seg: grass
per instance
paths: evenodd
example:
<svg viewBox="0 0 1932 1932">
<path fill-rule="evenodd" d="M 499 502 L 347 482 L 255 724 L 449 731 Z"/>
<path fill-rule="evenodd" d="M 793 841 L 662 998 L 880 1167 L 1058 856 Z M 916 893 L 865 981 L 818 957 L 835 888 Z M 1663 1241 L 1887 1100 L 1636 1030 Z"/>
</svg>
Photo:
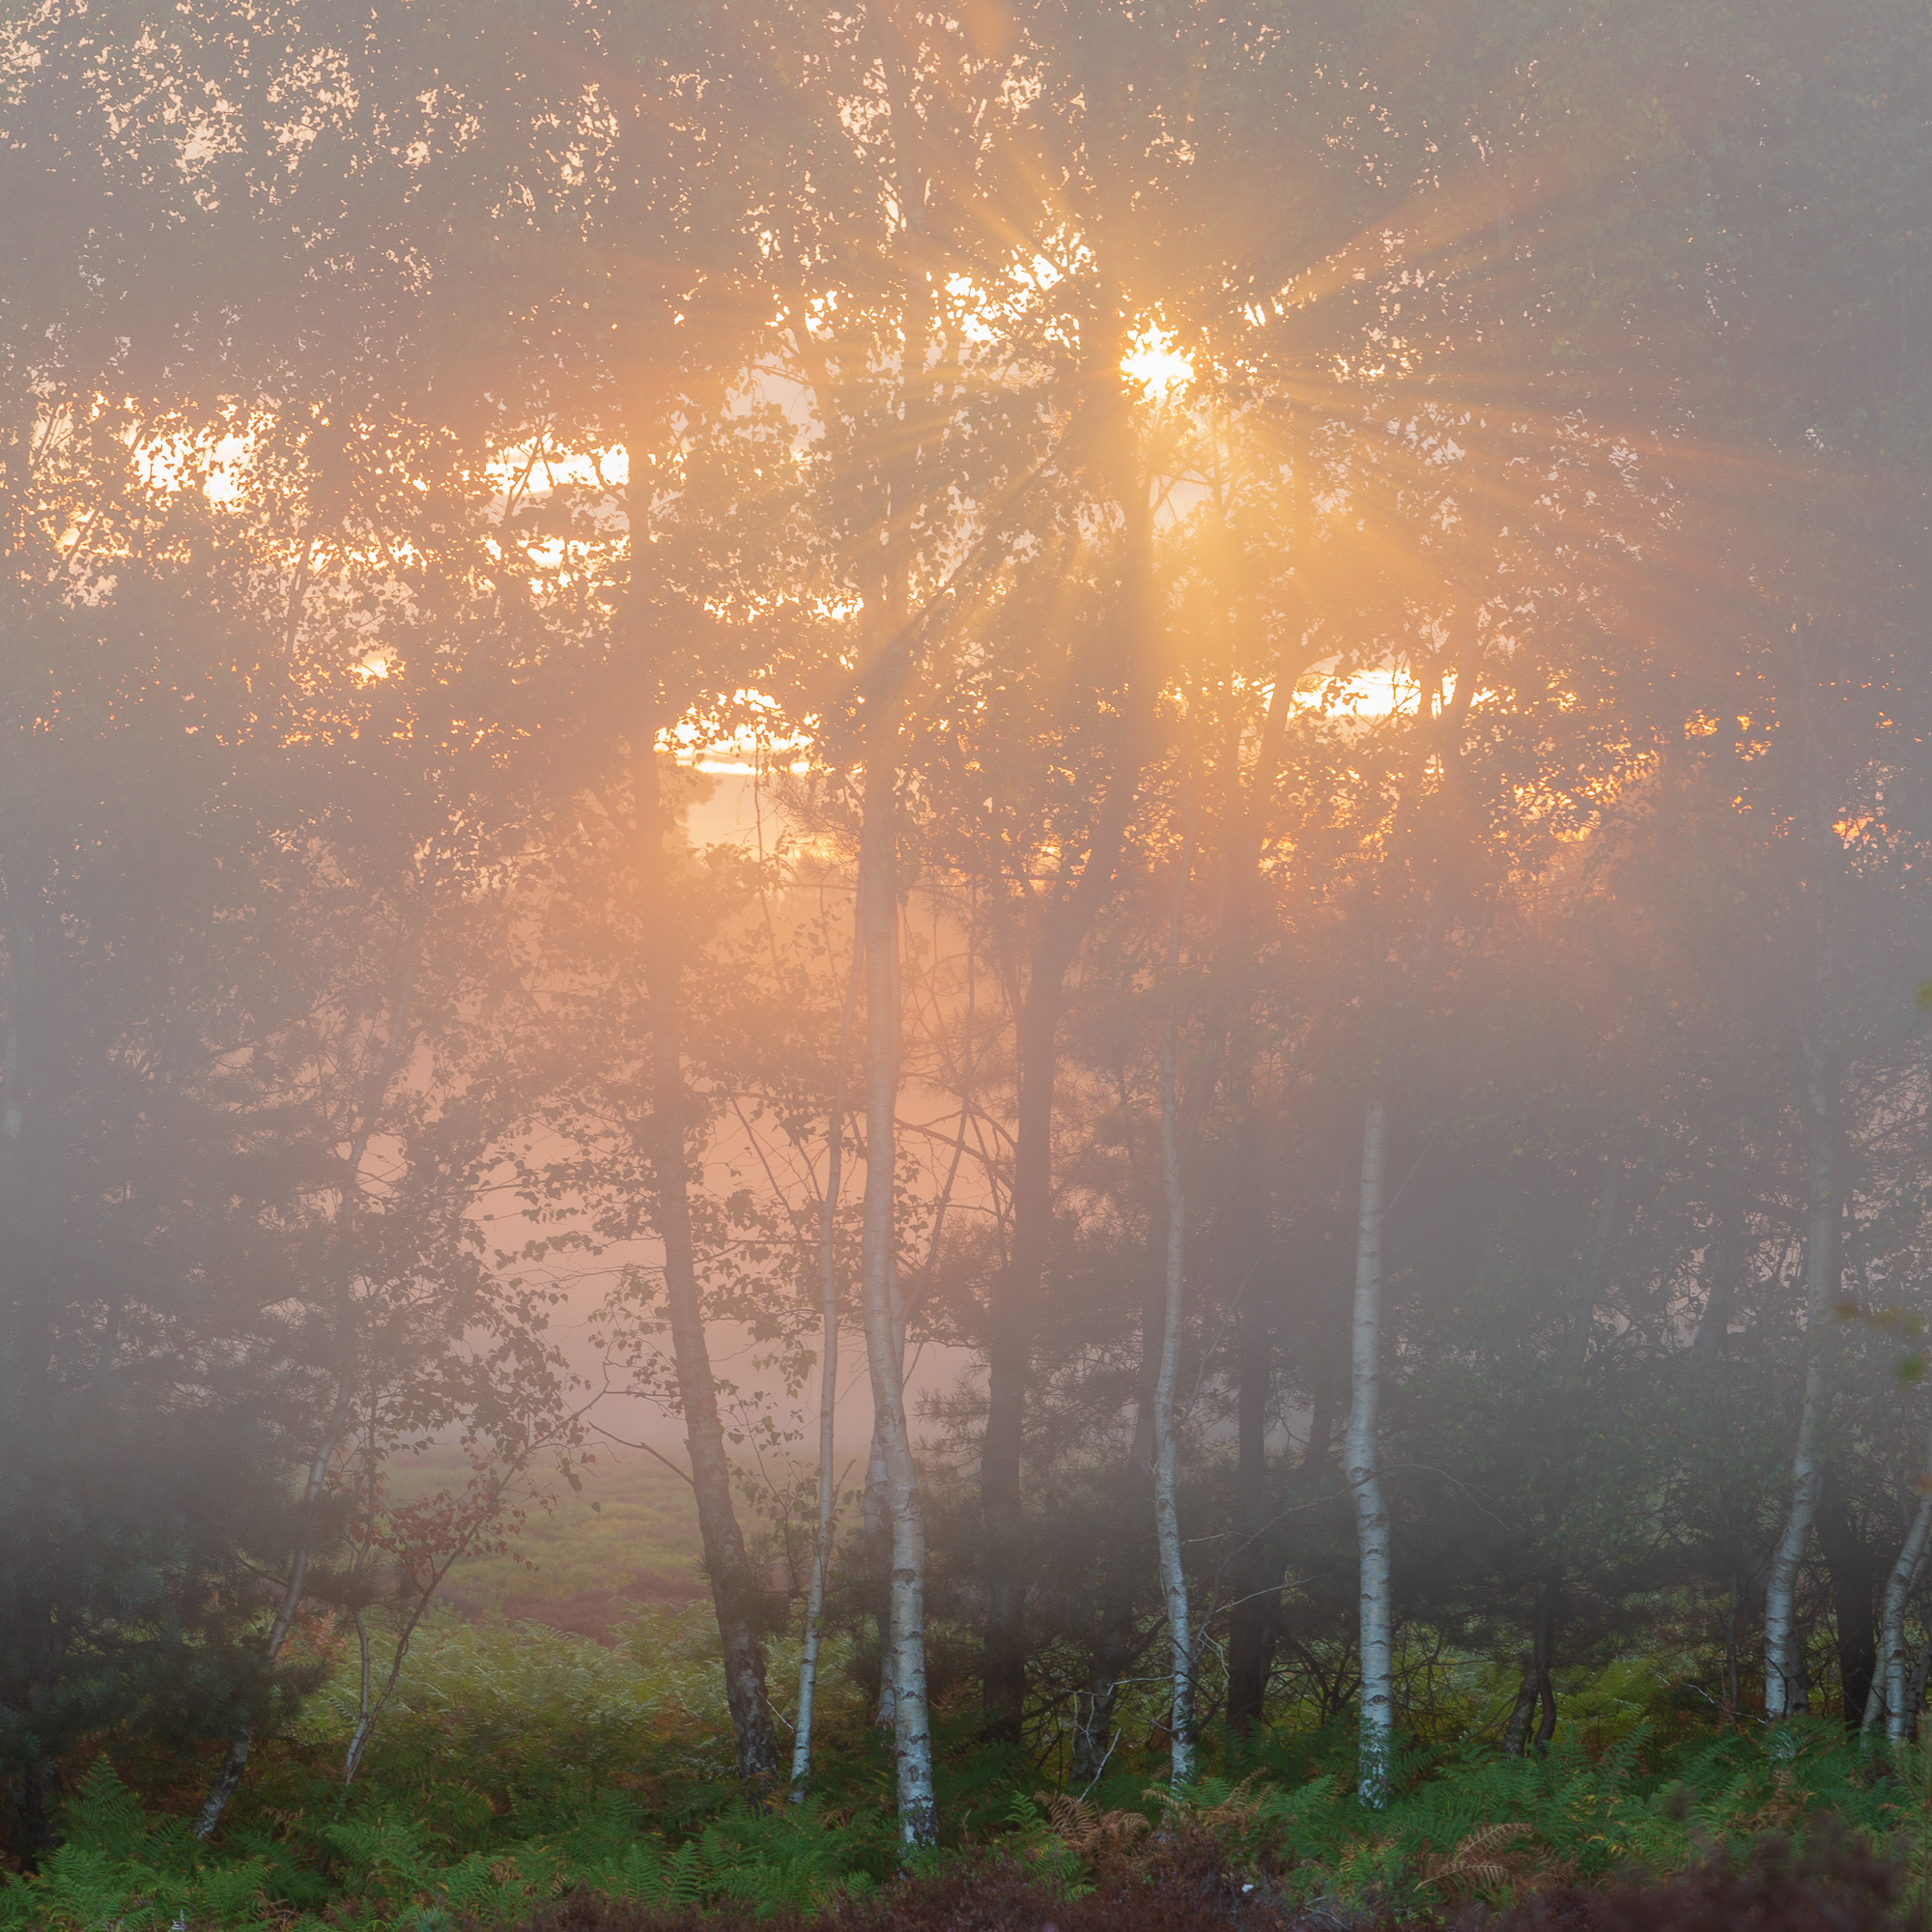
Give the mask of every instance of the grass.
<svg viewBox="0 0 1932 1932">
<path fill-rule="evenodd" d="M 623 1622 L 646 1606 L 686 1606 L 707 1596 L 696 1509 L 689 1484 L 660 1462 L 637 1451 L 612 1449 L 583 1469 L 579 1492 L 558 1482 L 544 1503 L 530 1508 L 507 1553 L 472 1557 L 454 1566 L 441 1597 L 447 1610 L 471 1621 L 491 1617 L 533 1621 L 609 1642 Z M 433 1450 L 399 1468 L 392 1479 L 402 1500 L 462 1477 L 464 1464 L 453 1450 Z"/>
</svg>

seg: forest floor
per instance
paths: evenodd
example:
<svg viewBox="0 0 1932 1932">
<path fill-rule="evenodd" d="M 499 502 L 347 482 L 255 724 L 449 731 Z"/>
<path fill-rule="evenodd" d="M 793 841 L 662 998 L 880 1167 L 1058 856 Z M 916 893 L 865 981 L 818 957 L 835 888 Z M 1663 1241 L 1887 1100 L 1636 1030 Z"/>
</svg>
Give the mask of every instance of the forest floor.
<svg viewBox="0 0 1932 1932">
<path fill-rule="evenodd" d="M 1119 1747 L 1084 1803 L 1055 1788 L 1065 1765 L 980 1744 L 969 1683 L 937 1697 L 942 1847 L 906 1862 L 893 1832 L 889 1756 L 870 1720 L 865 1656 L 846 1634 L 829 1642 L 822 1669 L 812 1793 L 803 1805 L 748 1806 L 739 1790 L 689 1490 L 673 1472 L 635 1453 L 603 1461 L 529 1520 L 509 1550 L 459 1566 L 446 1606 L 413 1637 L 360 1776 L 345 1791 L 338 1767 L 356 1715 L 357 1655 L 345 1625 L 319 1621 L 301 1634 L 319 1684 L 283 1736 L 262 1747 L 215 1845 L 197 1845 L 185 1829 L 211 1764 L 103 1739 L 72 1768 L 61 1845 L 35 1877 L 0 1877 L 0 1932 L 1268 1932 L 1435 1926 L 1481 1910 L 1490 1932 L 1863 1932 L 1922 1921 L 1932 1874 L 1932 1750 L 1861 1752 L 1830 1717 L 1799 1723 L 1775 1740 L 1718 1728 L 1682 1658 L 1637 1659 L 1565 1674 L 1559 1735 L 1546 1757 L 1499 1758 L 1493 1719 L 1514 1684 L 1503 1663 L 1428 1653 L 1438 1700 L 1394 1767 L 1392 1802 L 1373 1811 L 1356 1800 L 1350 1728 L 1293 1709 L 1244 1740 L 1209 1726 L 1197 1788 L 1168 1795 L 1155 1693 L 1129 1699 Z M 800 1658 L 796 1624 L 772 1641 L 768 1672 L 781 1750 Z M 1659 1876 L 1645 1890 L 1617 1889 L 1635 1870 Z"/>
<path fill-rule="evenodd" d="M 893 1832 L 891 1763 L 869 1718 L 861 1658 L 842 1640 L 826 1657 L 812 1791 L 805 1804 L 747 1805 L 735 1779 L 709 1605 L 645 1606 L 603 1640 L 535 1622 L 445 1616 L 417 1635 L 360 1776 L 345 1791 L 338 1770 L 356 1706 L 354 1645 L 327 1637 L 325 1681 L 282 1738 L 262 1747 L 215 1844 L 197 1845 L 185 1826 L 212 1761 L 182 1772 L 179 1756 L 108 1747 L 74 1768 L 61 1843 L 37 1875 L 0 1880 L 0 1928 L 17 1932 L 1330 1932 L 1437 1925 L 1481 1907 L 1492 1932 L 1867 1932 L 1911 1921 L 1932 1873 L 1932 1751 L 1861 1754 L 1829 1719 L 1792 1724 L 1773 1744 L 1632 1696 L 1642 1673 L 1625 1665 L 1572 1700 L 1599 1717 L 1562 1727 L 1547 1756 L 1504 1760 L 1482 1734 L 1410 1745 L 1394 1764 L 1392 1802 L 1372 1811 L 1356 1800 L 1349 1729 L 1288 1720 L 1241 1740 L 1210 1727 L 1200 1784 L 1177 1798 L 1166 1791 L 1156 1736 L 1125 1739 L 1085 1803 L 1052 1789 L 1052 1769 L 978 1742 L 970 1696 L 942 1701 L 938 1730 L 942 1847 L 906 1860 Z M 773 1642 L 770 1670 L 780 1731 L 799 1661 L 795 1631 Z M 1618 1890 L 1638 1870 L 1668 1882 Z"/>
</svg>

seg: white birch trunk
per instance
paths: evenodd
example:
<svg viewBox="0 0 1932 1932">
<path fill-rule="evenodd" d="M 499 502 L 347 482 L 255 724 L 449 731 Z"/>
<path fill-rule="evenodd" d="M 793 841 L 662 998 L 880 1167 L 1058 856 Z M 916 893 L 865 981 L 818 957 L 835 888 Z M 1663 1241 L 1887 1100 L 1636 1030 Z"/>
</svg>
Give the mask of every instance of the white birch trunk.
<svg viewBox="0 0 1932 1932">
<path fill-rule="evenodd" d="M 820 1463 L 817 1529 L 810 1572 L 796 1707 L 790 1782 L 791 1802 L 802 1803 L 810 1772 L 816 1671 L 822 1643 L 825 1594 L 835 1522 L 836 1488 L 833 1448 L 838 1365 L 838 1326 L 836 1303 L 828 1289 L 821 1359 Z"/>
<path fill-rule="evenodd" d="M 1794 1456 L 1791 1498 L 1783 1529 L 1774 1556 L 1767 1587 L 1765 1628 L 1766 1719 L 1775 1722 L 1808 1709 L 1808 1698 L 1797 1651 L 1800 1639 L 1796 1617 L 1796 1583 L 1814 1519 L 1824 1467 L 1819 1446 L 1827 1393 L 1823 1364 L 1814 1358 L 1807 1369 L 1797 1447 Z"/>
<path fill-rule="evenodd" d="M 1154 1512 L 1160 1575 L 1168 1620 L 1173 1682 L 1171 1713 L 1171 1784 L 1177 1791 L 1192 1783 L 1195 1773 L 1196 1696 L 1189 1597 L 1181 1551 L 1177 1500 L 1178 1446 L 1175 1414 L 1184 1311 L 1184 1241 L 1186 1206 L 1182 1179 L 1177 1071 L 1178 975 L 1181 923 L 1191 852 L 1184 852 L 1171 927 L 1168 956 L 1169 996 L 1164 1026 L 1161 1079 L 1161 1152 L 1166 1213 L 1165 1292 L 1161 1355 L 1153 1407 L 1154 1446 Z"/>
<path fill-rule="evenodd" d="M 272 1672 L 305 1593 L 311 1551 L 312 1519 L 341 1428 L 346 1405 L 339 1397 L 324 1446 L 313 1458 L 302 1494 L 302 1527 L 291 1571 L 263 1650 L 264 1666 Z M 244 1721 L 232 1740 L 190 1830 L 203 1842 L 212 1837 L 246 1771 L 252 1741 L 252 1726 Z"/>
<path fill-rule="evenodd" d="M 1904 1545 L 1889 1578 L 1884 1601 L 1880 1642 L 1882 1692 L 1888 1739 L 1896 1744 L 1909 1740 L 1916 1712 L 1912 1709 L 1909 1686 L 1912 1658 L 1905 1641 L 1905 1617 L 1908 1605 L 1922 1577 L 1932 1540 L 1932 1488 L 1922 1489 L 1919 1504 Z M 1932 1485 L 1932 1445 L 1928 1445 L 1926 1473 L 1920 1477 L 1921 1485 Z M 1868 1733 L 1875 1727 L 1876 1715 L 1869 1704 L 1861 1729 Z"/>
<path fill-rule="evenodd" d="M 836 1095 L 829 1118 L 827 1180 L 821 1205 L 819 1245 L 822 1308 L 821 1389 L 819 1421 L 820 1454 L 817 1528 L 809 1592 L 795 1720 L 790 1795 L 793 1803 L 802 1802 L 810 1771 L 816 1672 L 822 1642 L 825 1594 L 835 1529 L 836 1507 L 835 1433 L 839 1331 L 836 1261 L 836 1221 L 841 1183 L 846 1082 L 857 993 L 864 962 L 855 944 L 843 1008 Z"/>
<path fill-rule="evenodd" d="M 483 1512 L 454 1545 L 445 1548 L 433 1570 L 417 1583 L 413 1601 L 395 1634 L 382 1689 L 372 1696 L 372 1648 L 363 1612 L 356 1609 L 354 1618 L 359 1651 L 358 1715 L 345 1757 L 342 1782 L 345 1787 L 355 1779 L 376 1725 L 395 1691 L 416 1631 L 451 1569 L 469 1550 L 478 1526 L 493 1513 L 510 1483 L 522 1475 L 536 1445 L 532 1445 L 504 1470 L 490 1499 L 490 1509 Z"/>
<path fill-rule="evenodd" d="M 1775 1722 L 1808 1709 L 1806 1683 L 1800 1657 L 1796 1608 L 1797 1581 L 1815 1515 L 1824 1472 L 1823 1440 L 1830 1401 L 1830 1384 L 1824 1353 L 1829 1340 L 1828 1320 L 1839 1288 L 1837 1257 L 1840 1208 L 1833 1146 L 1834 1111 L 1818 1050 L 1807 1040 L 1805 1108 L 1809 1151 L 1807 1253 L 1807 1342 L 1809 1357 L 1793 1466 L 1791 1499 L 1767 1583 L 1765 1625 L 1766 1719 Z"/>
<path fill-rule="evenodd" d="M 1379 1809 L 1386 1802 L 1393 1727 L 1392 1614 L 1390 1581 L 1390 1523 L 1379 1467 L 1378 1420 L 1387 1114 L 1382 1094 L 1372 1091 L 1367 1106 L 1363 1136 L 1352 1334 L 1351 1400 L 1344 1466 L 1353 1505 L 1358 1543 L 1360 1584 L 1360 1694 L 1358 1794 L 1363 1804 Z"/>
<path fill-rule="evenodd" d="M 892 1514 L 891 1491 L 877 1405 L 869 1441 L 864 1500 L 864 1524 L 867 1545 L 875 1550 L 884 1548 L 888 1573 L 887 1595 L 888 1614 L 881 1635 L 882 1643 L 879 1691 L 874 1713 L 874 1725 L 881 1730 L 893 1730 L 895 1723 L 895 1683 L 890 1663 L 892 1638 L 890 1598 Z M 905 1310 L 895 1255 L 889 1253 L 888 1262 L 893 1348 L 902 1385 L 905 1360 Z"/>
<path fill-rule="evenodd" d="M 931 1845 L 937 1836 L 923 1641 L 924 1526 L 906 1412 L 894 1287 L 895 1108 L 898 1077 L 897 933 L 891 765 L 877 751 L 893 742 L 890 724 L 876 725 L 867 774 L 859 888 L 859 935 L 864 949 L 867 1006 L 867 1110 L 862 1259 L 864 1322 L 891 1534 L 889 1629 L 883 1673 L 892 1686 L 897 1804 L 901 1838 L 908 1846 Z"/>
</svg>

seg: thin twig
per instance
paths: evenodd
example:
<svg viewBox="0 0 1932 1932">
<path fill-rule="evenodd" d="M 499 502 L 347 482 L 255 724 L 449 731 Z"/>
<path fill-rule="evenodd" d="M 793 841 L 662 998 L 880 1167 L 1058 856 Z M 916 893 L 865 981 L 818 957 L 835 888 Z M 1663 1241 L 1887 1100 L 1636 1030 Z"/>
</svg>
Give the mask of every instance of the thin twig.
<svg viewBox="0 0 1932 1932">
<path fill-rule="evenodd" d="M 617 1435 L 601 1425 L 591 1422 L 587 1425 L 619 1446 L 639 1450 L 653 1457 L 687 1484 L 695 1488 L 692 1477 L 666 1457 L 646 1443 L 630 1441 Z"/>
</svg>

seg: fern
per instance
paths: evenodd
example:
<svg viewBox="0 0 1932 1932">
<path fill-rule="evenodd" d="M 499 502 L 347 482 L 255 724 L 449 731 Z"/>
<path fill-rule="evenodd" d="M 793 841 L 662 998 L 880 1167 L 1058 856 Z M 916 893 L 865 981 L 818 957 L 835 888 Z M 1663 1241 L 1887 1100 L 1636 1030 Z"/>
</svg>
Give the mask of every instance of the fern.
<svg viewBox="0 0 1932 1932">
<path fill-rule="evenodd" d="M 145 1851 L 149 1821 L 140 1798 L 127 1788 L 104 1756 L 95 1761 L 63 1812 L 62 1836 L 67 1845 L 83 1846 L 116 1858 L 136 1858 Z"/>
<path fill-rule="evenodd" d="M 1533 1829 L 1525 1822 L 1516 1821 L 1485 1826 L 1462 1839 L 1447 1858 L 1427 1861 L 1418 1888 L 1433 1889 L 1451 1899 L 1474 1891 L 1500 1891 L 1525 1875 L 1523 1861 L 1508 1856 L 1506 1850 Z"/>
</svg>

